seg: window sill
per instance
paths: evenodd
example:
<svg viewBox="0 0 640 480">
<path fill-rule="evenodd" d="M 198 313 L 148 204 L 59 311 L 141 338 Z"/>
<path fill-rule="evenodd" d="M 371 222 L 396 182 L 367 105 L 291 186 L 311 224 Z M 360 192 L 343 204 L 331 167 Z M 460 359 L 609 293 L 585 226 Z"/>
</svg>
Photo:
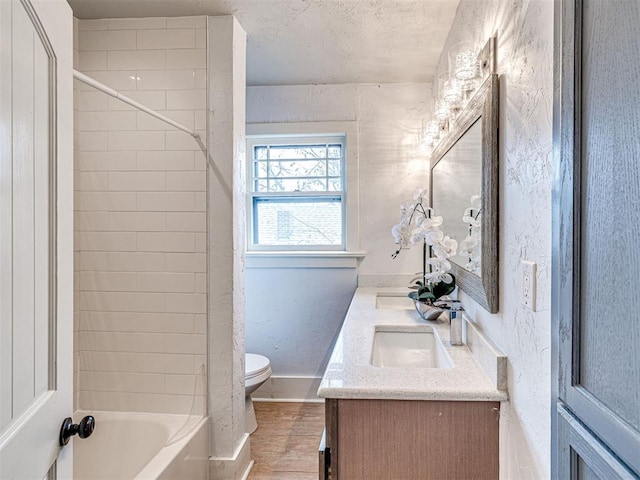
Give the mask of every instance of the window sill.
<svg viewBox="0 0 640 480">
<path fill-rule="evenodd" d="M 365 256 L 367 252 L 361 251 L 251 251 L 245 252 L 245 264 L 246 268 L 357 268 L 359 263 Z"/>
</svg>

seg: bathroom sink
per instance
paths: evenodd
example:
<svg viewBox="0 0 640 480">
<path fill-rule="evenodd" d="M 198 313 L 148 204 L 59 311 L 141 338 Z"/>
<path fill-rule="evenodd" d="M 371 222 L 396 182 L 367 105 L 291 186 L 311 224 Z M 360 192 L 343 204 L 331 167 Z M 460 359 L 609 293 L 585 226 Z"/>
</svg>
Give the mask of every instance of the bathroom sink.
<svg viewBox="0 0 640 480">
<path fill-rule="evenodd" d="M 376 308 L 381 309 L 409 310 L 413 310 L 414 308 L 413 300 L 407 297 L 407 295 L 403 293 L 402 294 L 384 293 L 378 293 L 376 296 Z"/>
<path fill-rule="evenodd" d="M 389 368 L 407 367 L 420 368 L 438 368 L 443 369 L 452 368 L 452 363 L 439 338 L 430 330 L 411 331 L 394 329 L 394 327 L 377 326 L 375 331 L 371 358 L 371 364 L 376 367 Z"/>
</svg>

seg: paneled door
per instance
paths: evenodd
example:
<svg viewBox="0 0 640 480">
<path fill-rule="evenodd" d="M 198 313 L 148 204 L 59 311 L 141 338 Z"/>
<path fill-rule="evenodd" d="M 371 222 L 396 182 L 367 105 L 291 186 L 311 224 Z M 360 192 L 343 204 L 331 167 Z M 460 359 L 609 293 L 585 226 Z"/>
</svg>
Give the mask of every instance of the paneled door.
<svg viewBox="0 0 640 480">
<path fill-rule="evenodd" d="M 62 421 L 72 413 L 73 253 L 73 154 L 72 13 L 65 0 L 0 0 L 0 479 L 35 479 L 72 478 L 72 452 L 70 447 L 60 448 L 58 439 Z"/>
<path fill-rule="evenodd" d="M 553 253 L 553 304 L 556 393 L 553 437 L 552 472 L 559 479 L 593 479 L 640 478 L 640 79 L 640 3 L 636 0 L 562 0 L 557 2 L 556 57 L 556 92 L 554 118 L 554 143 L 556 148 L 553 197 L 554 226 Z"/>
</svg>

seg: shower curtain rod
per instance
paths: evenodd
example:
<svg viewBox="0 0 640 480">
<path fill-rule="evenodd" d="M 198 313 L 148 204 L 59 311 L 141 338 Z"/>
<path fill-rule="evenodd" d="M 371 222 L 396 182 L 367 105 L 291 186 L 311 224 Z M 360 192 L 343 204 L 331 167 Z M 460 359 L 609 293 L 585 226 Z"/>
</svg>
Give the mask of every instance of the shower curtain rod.
<svg viewBox="0 0 640 480">
<path fill-rule="evenodd" d="M 124 95 L 102 83 L 74 69 L 73 74 L 74 78 L 105 93 L 130 105 L 151 115 L 156 118 L 181 130 L 187 133 L 196 139 L 200 137 L 199 134 L 177 122 L 147 107 Z"/>
</svg>

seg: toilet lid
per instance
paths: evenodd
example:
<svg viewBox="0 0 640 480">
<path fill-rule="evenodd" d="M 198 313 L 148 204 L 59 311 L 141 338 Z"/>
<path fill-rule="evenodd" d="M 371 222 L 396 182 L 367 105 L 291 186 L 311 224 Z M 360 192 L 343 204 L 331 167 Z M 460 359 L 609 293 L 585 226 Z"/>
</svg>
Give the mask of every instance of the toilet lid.
<svg viewBox="0 0 640 480">
<path fill-rule="evenodd" d="M 246 353 L 245 356 L 245 378 L 249 378 L 253 377 L 262 373 L 270 368 L 270 363 L 268 358 L 261 355 Z"/>
</svg>

